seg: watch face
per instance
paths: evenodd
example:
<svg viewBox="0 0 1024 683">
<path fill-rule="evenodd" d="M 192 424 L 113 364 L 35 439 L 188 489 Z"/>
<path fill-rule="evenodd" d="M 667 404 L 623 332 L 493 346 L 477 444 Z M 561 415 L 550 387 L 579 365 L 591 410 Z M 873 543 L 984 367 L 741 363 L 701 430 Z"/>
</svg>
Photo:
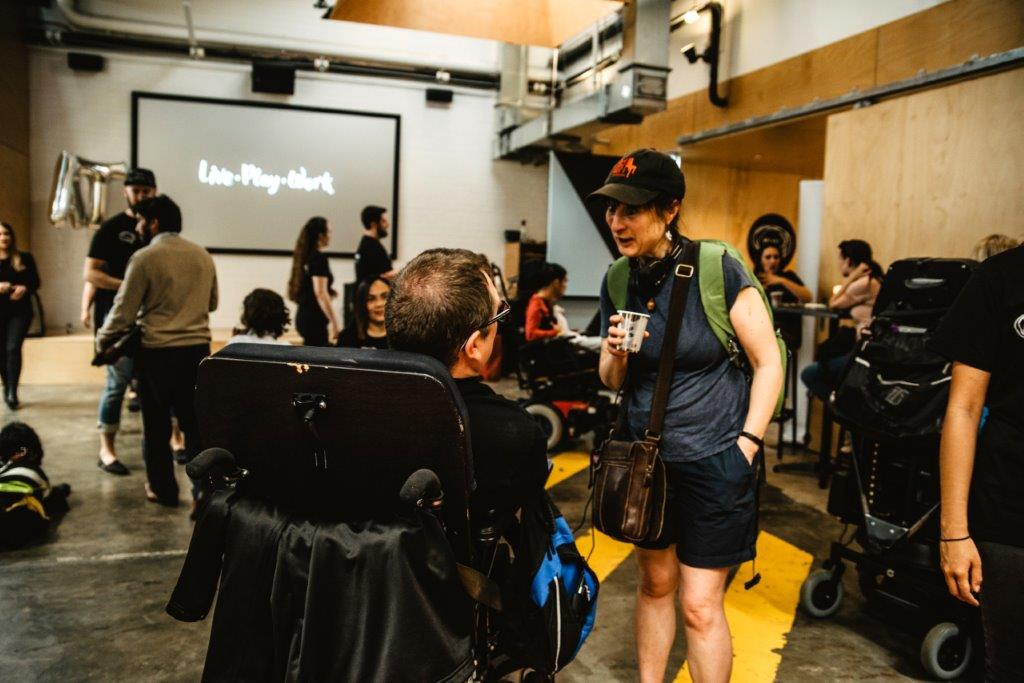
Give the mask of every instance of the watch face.
<svg viewBox="0 0 1024 683">
<path fill-rule="evenodd" d="M 758 262 L 762 250 L 766 247 L 773 246 L 779 249 L 780 255 L 779 271 L 783 271 L 791 261 L 796 249 L 796 235 L 791 223 L 784 217 L 778 214 L 765 214 L 754 221 L 748 232 L 747 245 L 749 256 L 754 263 Z"/>
</svg>

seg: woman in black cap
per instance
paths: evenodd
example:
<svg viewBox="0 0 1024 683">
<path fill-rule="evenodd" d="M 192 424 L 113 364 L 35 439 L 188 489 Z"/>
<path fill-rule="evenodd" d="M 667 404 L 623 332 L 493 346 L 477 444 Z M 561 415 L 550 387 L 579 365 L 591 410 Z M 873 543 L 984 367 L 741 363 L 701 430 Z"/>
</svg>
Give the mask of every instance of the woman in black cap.
<svg viewBox="0 0 1024 683">
<path fill-rule="evenodd" d="M 757 458 L 782 382 L 781 360 L 770 316 L 746 266 L 728 254 L 723 254 L 724 294 L 728 316 L 754 373 L 750 382 L 712 331 L 700 297 L 700 269 L 689 291 L 678 340 L 660 445 L 668 482 L 663 535 L 655 542 L 636 545 L 640 573 L 635 622 L 640 681 L 662 681 L 675 634 L 675 596 L 678 592 L 684 620 L 689 667 L 695 681 L 728 681 L 732 663 L 731 637 L 724 610 L 724 594 L 729 568 L 754 558 L 757 533 Z M 685 183 L 678 165 L 668 156 L 649 149 L 628 153 L 614 166 L 604 185 L 590 196 L 605 201 L 605 217 L 620 253 L 630 259 L 630 276 L 625 309 L 650 315 L 647 338 L 633 357 L 620 348 L 624 338 L 606 277 L 601 289 L 602 335 L 600 378 L 613 390 L 625 386 L 626 438 L 642 439 L 648 423 L 676 263 L 687 240 L 677 228 Z"/>
</svg>

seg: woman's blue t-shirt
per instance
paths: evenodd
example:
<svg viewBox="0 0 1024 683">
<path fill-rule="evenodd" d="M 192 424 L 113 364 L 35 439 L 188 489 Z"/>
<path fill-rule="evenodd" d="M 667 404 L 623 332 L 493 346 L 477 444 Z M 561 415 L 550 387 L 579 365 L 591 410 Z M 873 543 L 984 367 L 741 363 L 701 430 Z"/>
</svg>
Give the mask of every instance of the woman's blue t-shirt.
<svg viewBox="0 0 1024 683">
<path fill-rule="evenodd" d="M 736 442 L 746 417 L 749 401 L 749 384 L 742 371 L 730 363 L 727 354 L 708 323 L 701 300 L 699 280 L 691 283 L 676 352 L 675 368 L 671 382 L 661 444 L 661 457 L 667 462 L 691 462 L 721 452 Z M 631 439 L 641 439 L 648 425 L 672 286 L 670 277 L 664 283 L 655 297 L 655 307 L 653 311 L 631 291 L 627 298 L 627 310 L 650 314 L 647 330 L 650 334 L 637 354 L 631 354 L 624 404 L 628 414 L 627 424 Z M 723 272 L 727 306 L 731 309 L 740 291 L 753 285 L 745 269 L 730 256 L 723 254 Z M 600 296 L 602 336 L 607 336 L 610 316 L 617 313 L 607 291 L 607 276 L 602 284 Z"/>
</svg>

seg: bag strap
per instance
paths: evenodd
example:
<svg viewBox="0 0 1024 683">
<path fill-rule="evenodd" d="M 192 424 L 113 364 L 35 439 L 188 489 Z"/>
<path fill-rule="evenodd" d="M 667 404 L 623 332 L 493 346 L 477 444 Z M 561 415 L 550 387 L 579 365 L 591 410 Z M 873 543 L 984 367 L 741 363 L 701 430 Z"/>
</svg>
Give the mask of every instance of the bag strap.
<svg viewBox="0 0 1024 683">
<path fill-rule="evenodd" d="M 698 261 L 699 243 L 689 239 L 684 246 L 680 260 L 674 265 L 674 274 L 666 327 L 663 341 L 648 427 L 645 436 L 646 441 L 660 442 L 675 359 L 679 334 L 682 324 L 691 282 L 698 274 Z"/>
</svg>

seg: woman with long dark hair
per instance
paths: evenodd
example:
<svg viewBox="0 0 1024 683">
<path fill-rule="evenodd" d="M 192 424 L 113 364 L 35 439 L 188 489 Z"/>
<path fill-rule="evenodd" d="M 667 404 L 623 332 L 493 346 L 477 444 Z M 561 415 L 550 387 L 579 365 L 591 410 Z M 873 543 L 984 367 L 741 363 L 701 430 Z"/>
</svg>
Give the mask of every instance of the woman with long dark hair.
<svg viewBox="0 0 1024 683">
<path fill-rule="evenodd" d="M 390 283 L 382 277 L 376 277 L 368 281 L 360 283 L 354 298 L 354 315 L 353 324 L 345 328 L 338 337 L 337 346 L 344 347 L 388 349 L 385 322 L 385 309 L 388 296 L 391 290 Z"/>
<path fill-rule="evenodd" d="M 862 240 L 855 239 L 839 242 L 839 268 L 844 280 L 837 288 L 828 301 L 829 308 L 835 310 L 847 310 L 855 324 L 854 342 L 860 337 L 861 333 L 870 323 L 873 309 L 884 275 L 882 268 L 872 257 L 871 245 Z M 852 354 L 852 344 L 846 340 L 851 347 L 840 353 L 830 352 L 824 357 L 819 352 L 819 360 L 807 366 L 801 373 L 801 380 L 814 396 L 826 401 Z"/>
<path fill-rule="evenodd" d="M 334 279 L 330 269 L 327 257 L 322 251 L 330 243 L 331 231 L 328 219 L 317 216 L 309 219 L 301 230 L 295 246 L 288 289 L 289 298 L 297 304 L 296 327 L 306 346 L 327 346 L 338 334 L 340 326 L 331 301 L 337 294 L 332 287 Z"/>
<path fill-rule="evenodd" d="M 41 286 L 38 272 L 31 254 L 18 250 L 16 235 L 12 226 L 5 222 L 0 222 L 0 374 L 4 387 L 4 401 L 11 410 L 19 408 L 18 387 L 22 364 L 22 346 L 33 316 L 31 296 Z"/>
<path fill-rule="evenodd" d="M 812 295 L 797 274 L 790 270 L 782 268 L 782 259 L 780 247 L 773 245 L 767 245 L 762 248 L 754 265 L 754 271 L 765 291 L 773 300 L 777 298 L 783 303 L 789 304 L 806 303 L 811 301 Z M 801 319 L 795 316 L 788 316 L 778 321 L 778 326 L 788 347 L 792 350 L 800 348 L 802 340 Z"/>
</svg>

